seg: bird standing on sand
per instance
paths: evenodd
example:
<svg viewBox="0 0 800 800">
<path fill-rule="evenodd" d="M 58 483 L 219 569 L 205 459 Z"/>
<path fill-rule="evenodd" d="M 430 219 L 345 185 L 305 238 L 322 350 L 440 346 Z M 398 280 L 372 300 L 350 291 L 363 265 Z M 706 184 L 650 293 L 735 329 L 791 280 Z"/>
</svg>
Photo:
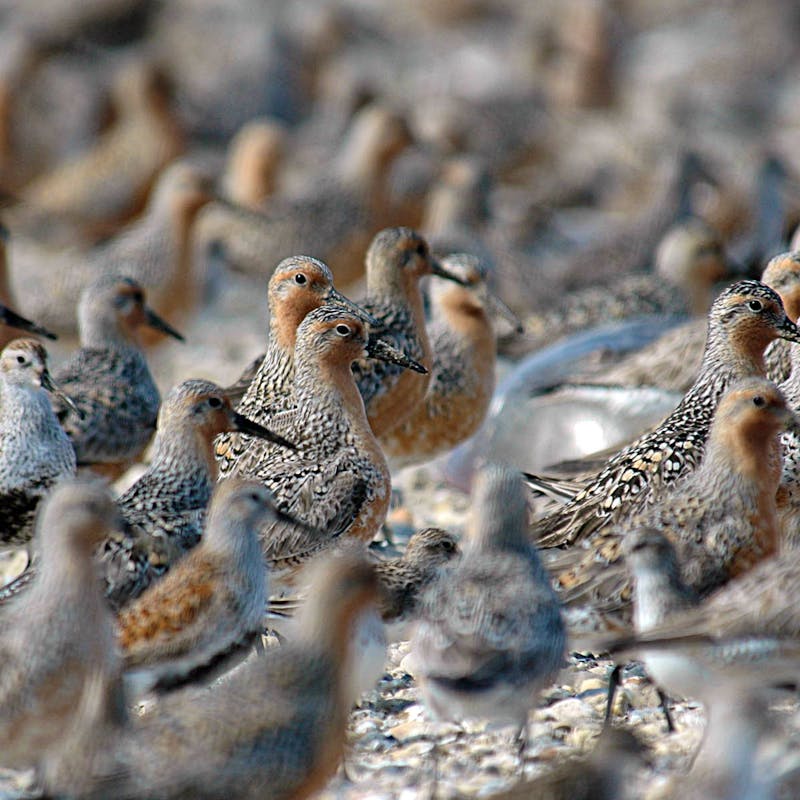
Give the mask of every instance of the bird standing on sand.
<svg viewBox="0 0 800 800">
<path fill-rule="evenodd" d="M 425 703 L 434 715 L 448 719 L 481 718 L 517 726 L 521 755 L 527 739 L 527 717 L 539 691 L 552 681 L 565 660 L 566 634 L 559 601 L 536 551 L 527 536 L 527 506 L 524 487 L 518 475 L 505 468 L 491 464 L 477 475 L 473 491 L 472 512 L 463 558 L 453 569 L 444 571 L 424 594 L 420 604 L 420 622 L 411 641 L 415 671 Z"/>
</svg>

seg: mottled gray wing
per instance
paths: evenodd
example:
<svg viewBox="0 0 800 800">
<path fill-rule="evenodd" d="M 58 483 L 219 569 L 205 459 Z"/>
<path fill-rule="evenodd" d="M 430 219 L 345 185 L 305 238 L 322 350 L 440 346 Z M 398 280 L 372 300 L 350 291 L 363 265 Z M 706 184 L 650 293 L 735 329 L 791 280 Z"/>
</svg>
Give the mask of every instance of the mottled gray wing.
<svg viewBox="0 0 800 800">
<path fill-rule="evenodd" d="M 279 498 L 280 509 L 298 518 L 315 530 L 306 530 L 287 522 L 277 521 L 261 533 L 266 558 L 271 562 L 289 561 L 307 556 L 331 543 L 344 533 L 357 517 L 368 498 L 368 487 L 365 479 L 357 477 L 361 472 L 351 458 L 344 455 L 323 465 L 315 463 L 286 463 L 287 470 L 295 474 L 297 478 L 288 480 L 278 470 L 273 475 L 273 481 L 267 480 L 267 485 L 279 482 L 282 488 Z"/>
</svg>

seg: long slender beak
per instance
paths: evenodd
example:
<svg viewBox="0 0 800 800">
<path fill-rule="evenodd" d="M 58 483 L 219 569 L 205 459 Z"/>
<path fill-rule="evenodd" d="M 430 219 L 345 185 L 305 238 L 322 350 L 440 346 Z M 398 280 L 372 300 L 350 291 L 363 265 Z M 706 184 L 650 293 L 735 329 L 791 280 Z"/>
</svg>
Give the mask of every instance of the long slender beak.
<svg viewBox="0 0 800 800">
<path fill-rule="evenodd" d="M 237 412 L 231 411 L 231 418 L 233 426 L 236 431 L 260 438 L 291 450 L 298 450 L 297 446 L 284 438 Z"/>
<path fill-rule="evenodd" d="M 185 341 L 184 336 L 177 331 L 159 316 L 150 308 L 146 306 L 145 311 L 145 324 L 154 329 L 162 332 L 180 341 Z"/>
<path fill-rule="evenodd" d="M 462 286 L 467 287 L 471 285 L 470 282 L 453 273 L 446 269 L 438 259 L 431 257 L 430 261 L 431 267 L 431 274 L 444 279 L 450 280 Z"/>
<path fill-rule="evenodd" d="M 54 340 L 58 338 L 56 334 L 18 314 L 4 305 L 0 305 L 0 321 L 9 326 Z"/>
<path fill-rule="evenodd" d="M 428 370 L 421 364 L 378 337 L 370 336 L 367 343 L 366 351 L 369 356 L 389 363 L 393 363 L 412 370 L 421 374 L 427 374 Z"/>
<path fill-rule="evenodd" d="M 507 320 L 513 326 L 515 333 L 520 334 L 524 333 L 524 326 L 522 322 L 508 305 L 506 305 L 502 299 L 493 293 L 486 286 L 485 291 L 485 299 L 491 310 L 495 312 Z"/>
<path fill-rule="evenodd" d="M 53 380 L 48 370 L 45 370 L 41 376 L 41 384 L 43 388 L 63 401 L 81 420 L 85 419 L 85 413 L 75 403 Z"/>
<path fill-rule="evenodd" d="M 777 327 L 779 337 L 790 341 L 800 343 L 800 328 L 787 317 L 785 315 L 783 320 Z"/>
<path fill-rule="evenodd" d="M 372 327 L 381 327 L 380 321 L 378 320 L 359 305 L 350 300 L 335 289 L 332 288 L 328 296 L 328 302 L 335 305 L 341 306 Z"/>
</svg>

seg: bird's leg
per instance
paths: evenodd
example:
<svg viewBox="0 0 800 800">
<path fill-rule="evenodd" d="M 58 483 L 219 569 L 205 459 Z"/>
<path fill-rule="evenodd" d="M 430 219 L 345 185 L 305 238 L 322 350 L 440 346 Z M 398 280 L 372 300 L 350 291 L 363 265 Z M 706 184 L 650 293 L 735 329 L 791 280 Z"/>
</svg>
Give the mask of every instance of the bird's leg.
<svg viewBox="0 0 800 800">
<path fill-rule="evenodd" d="M 621 683 L 622 666 L 616 663 L 609 677 L 609 684 L 607 697 L 606 710 L 604 722 L 604 726 L 610 726 L 613 712 L 613 706 L 616 692 Z"/>
<path fill-rule="evenodd" d="M 526 716 L 516 733 L 515 738 L 519 767 L 519 781 L 523 780 L 525 775 L 525 758 L 528 746 L 528 720 Z"/>
<path fill-rule="evenodd" d="M 674 722 L 673 722 L 669 708 L 669 698 L 661 688 L 656 687 L 657 694 L 658 694 L 662 710 L 666 719 L 668 732 L 672 734 L 675 730 Z"/>
</svg>

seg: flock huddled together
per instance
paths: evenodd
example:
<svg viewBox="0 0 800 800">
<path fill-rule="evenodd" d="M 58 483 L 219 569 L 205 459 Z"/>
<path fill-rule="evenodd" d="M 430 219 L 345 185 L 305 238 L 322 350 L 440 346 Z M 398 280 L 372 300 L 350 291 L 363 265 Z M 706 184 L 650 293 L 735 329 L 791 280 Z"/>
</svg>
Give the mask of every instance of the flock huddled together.
<svg viewBox="0 0 800 800">
<path fill-rule="evenodd" d="M 800 328 L 800 218 L 794 119 L 796 14 L 790 2 L 768 0 L 757 13 L 738 0 L 700 24 L 672 4 L 455 0 L 353 3 L 100 0 L 77 5 L 14 2 L 0 22 L 0 568 L 0 795 L 133 800 L 411 796 L 527 798 L 772 800 L 799 792 L 797 692 L 800 675 Z M 702 737 L 679 738 L 702 718 Z"/>
</svg>

